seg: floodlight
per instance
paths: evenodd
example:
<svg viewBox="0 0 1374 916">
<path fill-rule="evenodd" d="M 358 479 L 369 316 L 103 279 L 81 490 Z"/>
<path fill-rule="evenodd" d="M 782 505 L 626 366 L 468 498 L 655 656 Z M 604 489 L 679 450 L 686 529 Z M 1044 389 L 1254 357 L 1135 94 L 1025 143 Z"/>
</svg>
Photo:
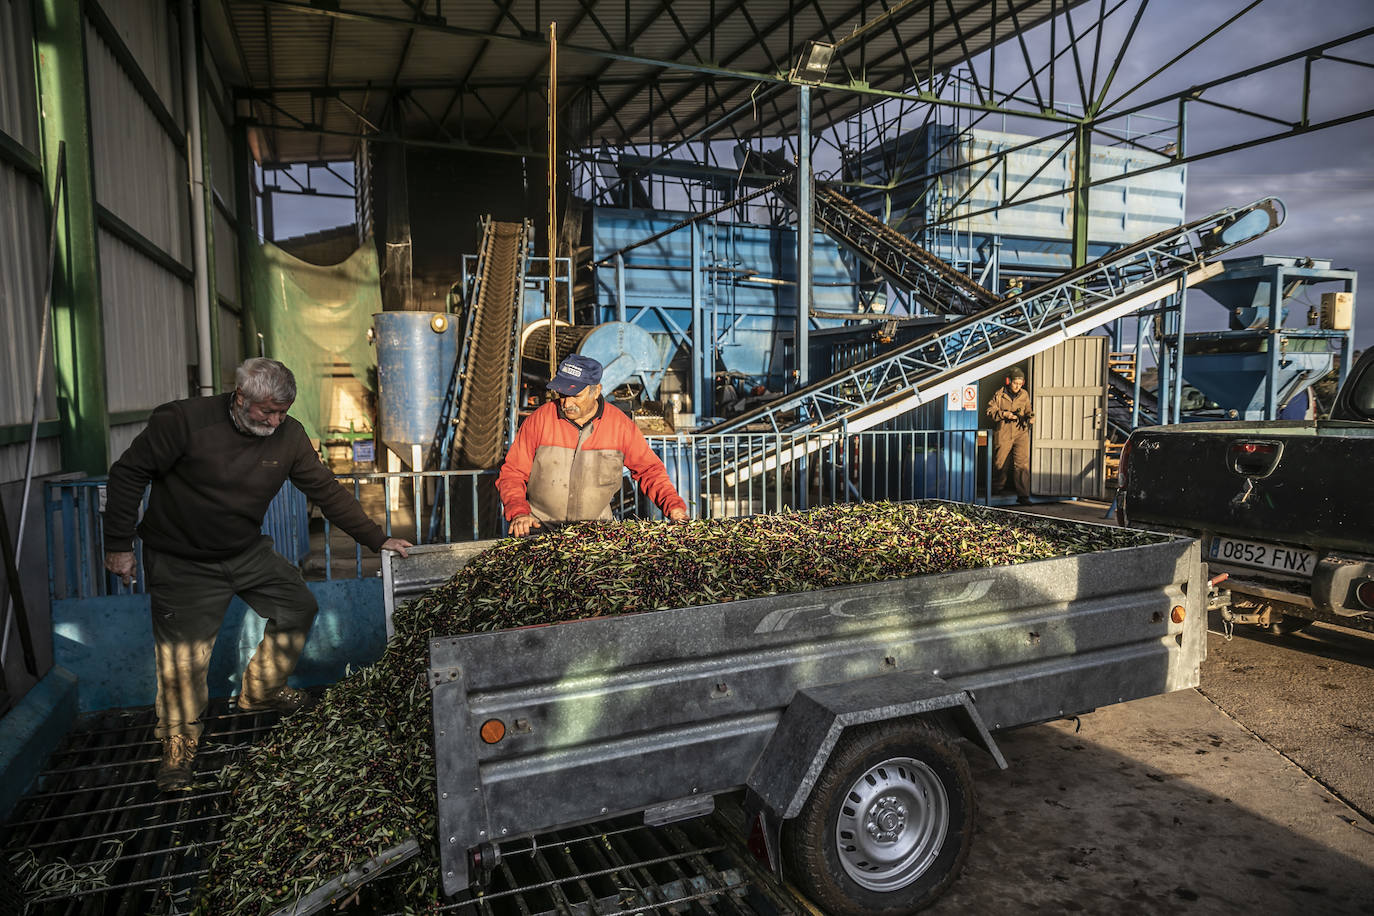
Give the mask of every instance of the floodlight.
<svg viewBox="0 0 1374 916">
<path fill-rule="evenodd" d="M 808 41 L 801 54 L 798 62 L 789 75 L 790 82 L 806 85 L 816 85 L 826 81 L 835 50 L 835 44 L 817 41 Z"/>
</svg>

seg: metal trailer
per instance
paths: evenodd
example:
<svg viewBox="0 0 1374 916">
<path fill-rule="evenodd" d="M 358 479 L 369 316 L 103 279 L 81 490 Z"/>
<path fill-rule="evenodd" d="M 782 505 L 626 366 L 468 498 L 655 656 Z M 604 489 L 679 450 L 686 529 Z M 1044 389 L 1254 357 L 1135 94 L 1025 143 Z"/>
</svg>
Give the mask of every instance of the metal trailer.
<svg viewBox="0 0 1374 916">
<path fill-rule="evenodd" d="M 442 874 L 444 892 L 453 895 L 485 882 L 506 849 L 526 848 L 535 833 L 641 812 L 646 823 L 662 824 L 711 812 L 715 796 L 742 790 L 771 862 L 830 914 L 907 913 L 932 901 L 954 881 L 968 853 L 975 810 L 974 789 L 957 740 L 968 739 L 1006 766 L 992 735 L 997 731 L 1197 685 L 1204 655 L 1207 584 L 1196 539 L 1163 536 L 1155 543 L 1030 562 L 733 602 L 433 639 L 430 661 Z M 390 556 L 384 571 L 388 607 L 447 578 L 484 544 L 417 547 L 408 560 Z"/>
</svg>

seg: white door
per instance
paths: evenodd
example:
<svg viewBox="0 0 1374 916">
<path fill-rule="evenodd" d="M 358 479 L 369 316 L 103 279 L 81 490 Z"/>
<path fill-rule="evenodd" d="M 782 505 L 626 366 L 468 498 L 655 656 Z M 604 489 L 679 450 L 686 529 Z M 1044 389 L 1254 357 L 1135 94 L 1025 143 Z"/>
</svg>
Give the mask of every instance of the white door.
<svg viewBox="0 0 1374 916">
<path fill-rule="evenodd" d="M 1035 416 L 1031 434 L 1031 488 L 1034 495 L 1102 499 L 1105 493 L 1104 466 L 1105 462 L 1106 372 L 1109 338 L 1099 335 L 1087 335 L 1068 340 L 1032 358 L 1029 384 Z"/>
</svg>

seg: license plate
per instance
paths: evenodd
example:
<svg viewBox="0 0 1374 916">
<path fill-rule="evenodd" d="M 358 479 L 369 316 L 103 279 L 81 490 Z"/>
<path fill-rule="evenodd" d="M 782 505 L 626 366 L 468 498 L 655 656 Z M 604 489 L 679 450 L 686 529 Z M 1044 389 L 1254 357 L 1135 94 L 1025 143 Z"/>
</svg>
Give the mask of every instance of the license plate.
<svg viewBox="0 0 1374 916">
<path fill-rule="evenodd" d="M 1316 566 L 1316 552 L 1283 547 L 1277 545 L 1220 537 L 1213 537 L 1209 555 L 1211 560 L 1269 569 L 1294 575 L 1311 576 Z"/>
</svg>

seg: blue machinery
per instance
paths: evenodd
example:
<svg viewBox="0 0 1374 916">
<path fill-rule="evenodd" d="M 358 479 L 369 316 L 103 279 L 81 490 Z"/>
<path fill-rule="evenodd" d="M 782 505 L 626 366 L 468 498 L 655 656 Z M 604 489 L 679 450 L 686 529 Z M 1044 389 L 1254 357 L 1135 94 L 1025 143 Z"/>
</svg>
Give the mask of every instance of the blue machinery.
<svg viewBox="0 0 1374 916">
<path fill-rule="evenodd" d="M 1117 319 L 1208 279 L 1222 270 L 1216 256 L 1271 231 L 1283 222 L 1282 205 L 1271 197 L 1238 210 L 1229 209 L 1138 242 L 1076 270 L 1058 280 L 967 317 L 944 330 L 853 367 L 766 406 L 710 428 L 705 435 L 719 435 L 741 430 L 751 424 L 762 424 L 779 431 L 798 429 L 856 431 L 871 428 L 922 404 L 944 397 L 968 376 L 981 377 L 1014 364 L 1061 341 Z"/>
<path fill-rule="evenodd" d="M 1352 312 L 1357 277 L 1353 271 L 1333 270 L 1329 261 L 1261 256 L 1226 261 L 1224 273 L 1198 287 L 1228 310 L 1230 330 L 1179 335 L 1185 316 L 1183 302 L 1170 330 L 1161 340 L 1165 350 L 1161 363 L 1168 367 L 1173 419 L 1180 418 L 1182 387 L 1178 380 L 1185 379 L 1220 407 L 1226 417 L 1250 420 L 1271 420 L 1332 368 L 1331 342 L 1340 342 L 1343 347 L 1339 383 L 1349 371 L 1353 349 L 1353 313 L 1342 314 L 1341 295 L 1346 309 Z M 1325 293 L 1320 304 L 1308 301 L 1307 327 L 1284 326 L 1293 297 L 1320 283 L 1341 283 L 1342 293 Z"/>
</svg>

